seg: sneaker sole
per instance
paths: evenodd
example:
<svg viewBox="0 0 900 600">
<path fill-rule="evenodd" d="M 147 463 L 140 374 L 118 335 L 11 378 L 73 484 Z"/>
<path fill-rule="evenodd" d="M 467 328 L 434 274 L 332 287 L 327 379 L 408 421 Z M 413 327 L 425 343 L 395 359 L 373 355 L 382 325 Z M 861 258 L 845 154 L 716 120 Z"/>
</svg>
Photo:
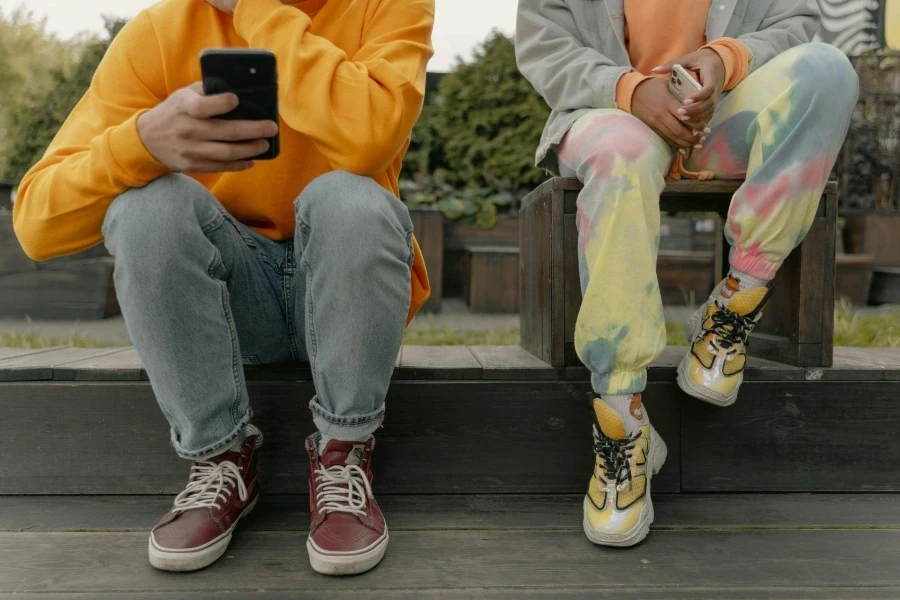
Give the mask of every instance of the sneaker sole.
<svg viewBox="0 0 900 600">
<path fill-rule="evenodd" d="M 704 386 L 695 384 L 688 375 L 687 370 L 690 362 L 688 353 L 678 366 L 676 380 L 680 389 L 687 394 L 697 399 L 719 407 L 727 407 L 732 405 L 736 402 L 740 386 L 736 387 L 731 393 L 725 394 L 709 389 Z"/>
<path fill-rule="evenodd" d="M 382 537 L 369 548 L 356 552 L 348 553 L 329 552 L 319 549 L 310 538 L 306 541 L 310 563 L 313 570 L 321 574 L 337 576 L 360 574 L 370 570 L 379 564 L 384 557 L 389 541 L 389 535 L 387 529 Z"/>
<path fill-rule="evenodd" d="M 647 480 L 647 495 L 648 501 L 636 525 L 627 532 L 621 533 L 596 531 L 590 526 L 587 516 L 587 504 L 590 500 L 585 496 L 583 507 L 583 529 L 588 539 L 594 544 L 612 547 L 629 547 L 639 544 L 649 535 L 650 526 L 654 520 L 654 511 L 651 494 L 652 477 Z M 650 451 L 651 474 L 655 476 L 659 473 L 667 457 L 667 446 L 652 426 L 653 440 Z"/>
<path fill-rule="evenodd" d="M 152 566 L 159 570 L 175 572 L 186 572 L 200 570 L 212 564 L 224 554 L 230 543 L 234 531 L 238 523 L 253 510 L 259 498 L 258 494 L 244 510 L 229 530 L 200 548 L 186 551 L 168 550 L 157 546 L 152 533 L 149 540 L 149 560 Z"/>
</svg>

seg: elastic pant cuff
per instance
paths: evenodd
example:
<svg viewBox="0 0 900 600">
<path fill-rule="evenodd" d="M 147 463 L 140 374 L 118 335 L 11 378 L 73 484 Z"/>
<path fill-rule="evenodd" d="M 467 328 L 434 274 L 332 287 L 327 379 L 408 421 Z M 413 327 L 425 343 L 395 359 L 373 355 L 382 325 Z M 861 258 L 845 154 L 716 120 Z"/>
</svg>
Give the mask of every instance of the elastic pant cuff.
<svg viewBox="0 0 900 600">
<path fill-rule="evenodd" d="M 640 393 L 645 390 L 647 383 L 647 370 L 644 369 L 636 371 L 618 371 L 604 375 L 592 374 L 592 383 L 595 393 L 602 395 L 620 395 Z"/>
<path fill-rule="evenodd" d="M 732 269 L 748 274 L 757 279 L 765 281 L 771 281 L 774 277 L 781 265 L 781 262 L 775 264 L 758 254 L 752 254 L 736 247 L 733 252 L 730 261 Z"/>
</svg>

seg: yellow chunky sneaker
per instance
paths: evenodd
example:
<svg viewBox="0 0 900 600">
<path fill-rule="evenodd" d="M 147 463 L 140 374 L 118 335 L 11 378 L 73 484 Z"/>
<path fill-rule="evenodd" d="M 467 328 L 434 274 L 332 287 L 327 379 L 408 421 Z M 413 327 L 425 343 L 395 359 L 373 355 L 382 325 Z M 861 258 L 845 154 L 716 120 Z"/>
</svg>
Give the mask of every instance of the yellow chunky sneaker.
<svg viewBox="0 0 900 600">
<path fill-rule="evenodd" d="M 719 293 L 712 296 L 687 323 L 686 330 L 691 346 L 689 351 L 678 367 L 677 380 L 679 387 L 686 393 L 696 398 L 721 407 L 729 406 L 735 402 L 743 379 L 743 373 L 746 361 L 746 348 L 750 334 L 761 317 L 761 311 L 773 293 L 773 288 L 761 287 L 739 291 L 739 282 L 730 276 L 720 285 Z"/>
<path fill-rule="evenodd" d="M 642 404 L 640 395 L 635 393 L 630 412 L 639 414 L 638 419 L 647 422 L 628 433 L 619 415 L 599 398 L 593 399 L 592 403 L 595 416 L 594 437 L 595 467 L 584 502 L 583 527 L 586 535 L 593 543 L 606 546 L 625 547 L 636 545 L 646 537 L 654 517 L 651 495 L 651 479 L 660 469 L 665 461 L 667 453 L 666 445 L 647 420 L 643 419 L 645 409 Z"/>
</svg>

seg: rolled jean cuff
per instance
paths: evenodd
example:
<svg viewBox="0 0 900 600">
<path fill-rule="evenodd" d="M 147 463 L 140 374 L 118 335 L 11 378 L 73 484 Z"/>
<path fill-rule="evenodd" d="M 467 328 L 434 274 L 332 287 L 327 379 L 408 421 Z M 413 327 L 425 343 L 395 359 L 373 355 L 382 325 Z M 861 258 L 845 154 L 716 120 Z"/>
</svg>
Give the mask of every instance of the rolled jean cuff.
<svg viewBox="0 0 900 600">
<path fill-rule="evenodd" d="M 748 274 L 755 278 L 765 281 L 771 281 L 774 277 L 782 263 L 773 263 L 758 254 L 752 254 L 739 248 L 735 248 L 731 255 L 730 262 L 732 269 Z"/>
<path fill-rule="evenodd" d="M 618 371 L 604 375 L 592 374 L 592 383 L 595 393 L 602 395 L 619 395 L 640 393 L 645 390 L 647 382 L 647 369 L 643 369 L 636 371 Z"/>
<path fill-rule="evenodd" d="M 222 453 L 224 449 L 230 446 L 249 422 L 252 416 L 252 411 L 248 409 L 243 417 L 227 436 L 216 442 L 206 447 L 196 451 L 189 451 L 182 447 L 176 439 L 174 431 L 172 431 L 171 442 L 179 457 L 195 461 L 203 461 Z"/>
<path fill-rule="evenodd" d="M 324 435 L 342 441 L 361 441 L 366 439 L 376 431 L 382 424 L 385 412 L 384 402 L 379 409 L 371 413 L 359 416 L 347 417 L 338 416 L 330 413 L 321 406 L 314 398 L 310 403 L 309 408 L 313 415 L 313 420 L 319 432 Z"/>
</svg>

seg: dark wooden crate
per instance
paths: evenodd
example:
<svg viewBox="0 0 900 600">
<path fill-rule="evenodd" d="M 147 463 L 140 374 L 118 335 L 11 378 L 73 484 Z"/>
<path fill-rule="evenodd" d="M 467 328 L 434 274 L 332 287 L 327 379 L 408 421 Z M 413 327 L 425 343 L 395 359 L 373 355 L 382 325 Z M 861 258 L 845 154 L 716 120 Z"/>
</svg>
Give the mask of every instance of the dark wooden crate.
<svg viewBox="0 0 900 600">
<path fill-rule="evenodd" d="M 574 331 L 581 300 L 577 253 L 576 204 L 582 185 L 577 179 L 555 178 L 543 184 L 524 200 L 520 212 L 520 231 L 521 345 L 538 358 L 556 367 L 580 364 L 574 349 Z M 777 290 L 754 336 L 751 352 L 757 356 L 801 366 L 828 366 L 832 364 L 836 230 L 837 224 L 837 184 L 831 181 L 826 188 L 813 224 L 806 239 L 788 258 L 773 282 Z M 725 217 L 733 194 L 742 183 L 738 181 L 678 181 L 668 183 L 659 202 L 665 212 L 716 212 Z M 715 252 L 715 279 L 724 276 L 728 267 L 724 240 L 720 240 Z"/>
<path fill-rule="evenodd" d="M 467 248 L 462 267 L 462 291 L 471 311 L 477 314 L 504 313 L 514 313 L 519 311 L 519 249 L 514 247 L 480 246 L 471 246 Z"/>
<path fill-rule="evenodd" d="M 835 294 L 836 299 L 847 298 L 854 306 L 864 306 L 868 304 L 873 275 L 873 256 L 866 254 L 837 254 L 836 259 Z"/>
<path fill-rule="evenodd" d="M 11 209 L 12 203 L 12 192 L 15 186 L 15 182 L 0 179 L 0 210 L 7 210 Z"/>
<path fill-rule="evenodd" d="M 427 268 L 431 290 L 431 295 L 429 299 L 421 308 L 421 312 L 428 313 L 440 313 L 442 309 L 444 268 L 444 218 L 442 212 L 430 210 L 411 210 L 410 214 L 414 229 L 414 233 L 421 250 Z"/>
</svg>

